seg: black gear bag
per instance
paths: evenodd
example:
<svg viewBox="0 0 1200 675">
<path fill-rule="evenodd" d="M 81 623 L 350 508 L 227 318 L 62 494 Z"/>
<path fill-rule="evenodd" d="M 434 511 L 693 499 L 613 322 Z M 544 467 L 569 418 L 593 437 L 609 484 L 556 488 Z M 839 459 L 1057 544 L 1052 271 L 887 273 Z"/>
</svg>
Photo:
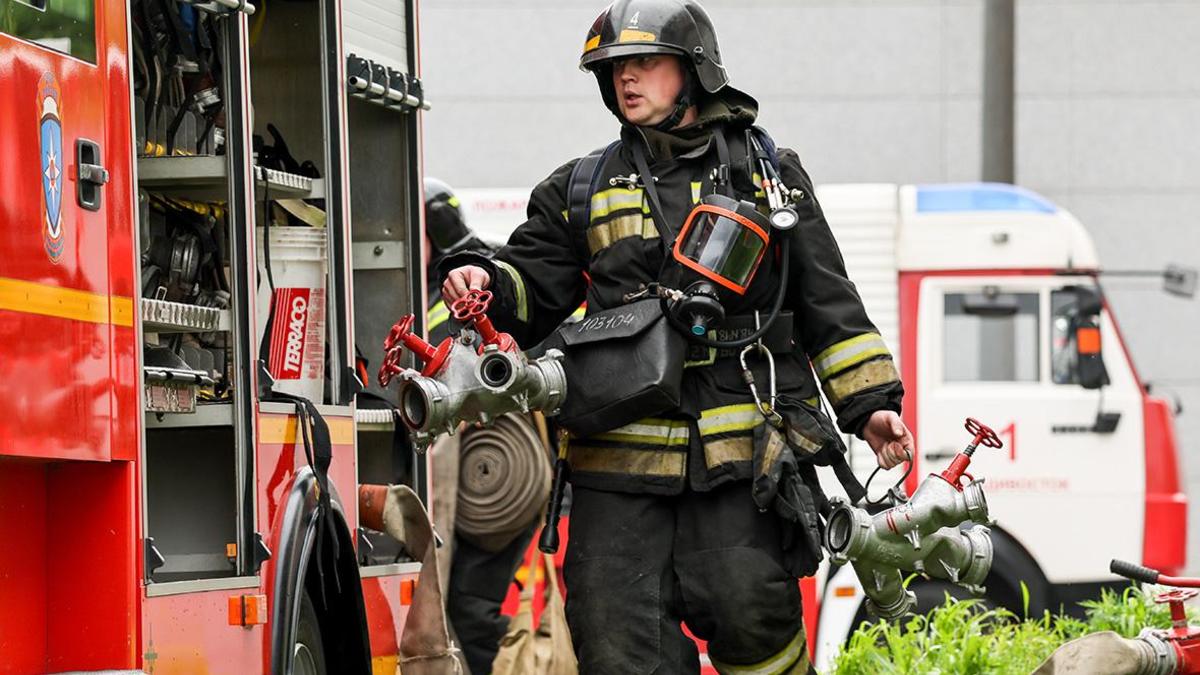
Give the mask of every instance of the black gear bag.
<svg viewBox="0 0 1200 675">
<path fill-rule="evenodd" d="M 583 437 L 610 430 L 676 407 L 679 403 L 686 344 L 685 338 L 670 326 L 656 297 L 590 314 L 582 321 L 563 325 L 544 345 L 563 350 L 568 393 L 557 420 L 574 436 Z M 585 227 L 589 221 L 591 196 L 596 190 L 601 171 L 607 159 L 621 145 L 619 140 L 582 158 L 573 169 L 568 184 L 568 219 L 572 227 Z"/>
</svg>

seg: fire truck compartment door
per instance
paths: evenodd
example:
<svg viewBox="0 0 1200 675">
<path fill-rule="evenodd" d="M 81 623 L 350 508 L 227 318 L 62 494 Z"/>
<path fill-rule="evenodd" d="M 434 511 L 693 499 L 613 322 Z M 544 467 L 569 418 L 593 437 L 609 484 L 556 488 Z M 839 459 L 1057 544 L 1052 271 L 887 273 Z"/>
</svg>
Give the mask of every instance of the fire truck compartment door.
<svg viewBox="0 0 1200 675">
<path fill-rule="evenodd" d="M 135 308 L 131 156 L 127 54 L 127 5 L 121 0 L 25 0 L 5 3 L 0 16 L 0 79 L 4 84 L 0 105 L 1 162 L 0 179 L 0 258 L 0 335 L 5 345 L 0 363 L 0 391 L 8 412 L 0 421 L 0 454 L 30 457 L 102 460 L 136 455 L 136 437 L 117 442 L 112 434 L 117 415 L 137 415 Z"/>
</svg>

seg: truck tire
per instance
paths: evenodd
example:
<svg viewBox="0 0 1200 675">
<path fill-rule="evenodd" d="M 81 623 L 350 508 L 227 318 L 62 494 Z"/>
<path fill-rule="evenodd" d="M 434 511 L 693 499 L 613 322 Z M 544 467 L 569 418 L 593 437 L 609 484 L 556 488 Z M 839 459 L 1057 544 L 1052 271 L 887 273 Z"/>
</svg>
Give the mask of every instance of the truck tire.
<svg viewBox="0 0 1200 675">
<path fill-rule="evenodd" d="M 938 580 L 922 581 L 915 581 L 908 587 L 913 591 L 916 598 L 916 605 L 915 614 L 926 614 L 934 608 L 942 606 L 945 602 L 945 597 L 947 593 L 955 600 L 977 600 L 980 608 L 984 610 L 991 609 L 997 606 L 996 600 L 986 594 L 982 596 L 976 596 L 961 586 L 947 582 Z"/>
<path fill-rule="evenodd" d="M 326 663 L 318 617 L 313 603 L 308 592 L 304 591 L 301 598 L 300 609 L 296 634 L 296 642 L 293 649 L 293 675 L 327 675 Z"/>
</svg>

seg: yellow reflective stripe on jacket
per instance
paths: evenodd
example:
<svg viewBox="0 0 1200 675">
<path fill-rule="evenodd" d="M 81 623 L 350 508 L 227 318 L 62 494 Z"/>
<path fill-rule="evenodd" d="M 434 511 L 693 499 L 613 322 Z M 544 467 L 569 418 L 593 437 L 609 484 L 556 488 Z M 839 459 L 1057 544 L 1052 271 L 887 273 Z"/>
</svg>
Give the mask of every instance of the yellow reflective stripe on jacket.
<svg viewBox="0 0 1200 675">
<path fill-rule="evenodd" d="M 494 264 L 500 269 L 509 275 L 513 282 L 516 298 L 515 298 L 517 310 L 516 311 L 517 319 L 523 322 L 528 322 L 528 304 L 525 285 L 522 277 L 515 267 L 505 262 L 498 260 L 493 260 Z"/>
<path fill-rule="evenodd" d="M 631 190 L 624 187 L 617 187 L 598 192 L 592 196 L 590 206 L 590 224 L 614 212 L 626 209 L 637 209 L 649 214 L 648 206 L 644 202 L 644 191 L 639 188 Z"/>
<path fill-rule="evenodd" d="M 436 328 L 449 319 L 450 315 L 450 310 L 441 299 L 440 300 L 429 309 L 427 315 L 428 331 L 432 332 Z"/>
<path fill-rule="evenodd" d="M 702 183 L 698 181 L 693 181 L 690 183 L 692 203 L 697 205 L 701 200 L 701 195 Z"/>
<path fill-rule="evenodd" d="M 659 476 L 682 477 L 684 473 L 687 453 L 683 451 L 650 450 L 626 448 L 600 447 L 588 446 L 586 440 L 574 441 L 568 449 L 567 459 L 572 471 L 640 476 Z"/>
<path fill-rule="evenodd" d="M 833 405 L 837 406 L 848 397 L 865 390 L 900 380 L 892 359 L 878 359 L 864 363 L 853 369 L 837 376 L 825 380 L 823 388 L 827 397 Z"/>
<path fill-rule="evenodd" d="M 647 418 L 609 431 L 589 437 L 590 440 L 596 440 L 614 443 L 626 443 L 644 445 L 658 445 L 666 447 L 687 446 L 690 438 L 690 430 L 685 420 L 666 420 Z"/>
<path fill-rule="evenodd" d="M 891 354 L 880 335 L 873 333 L 866 333 L 834 344 L 818 354 L 813 363 L 819 377 L 824 380 L 831 375 L 836 374 L 873 357 Z"/>
<path fill-rule="evenodd" d="M 754 403 L 728 405 L 701 411 L 697 425 L 701 434 L 706 465 L 710 470 L 722 464 L 752 461 L 754 445 L 753 430 L 765 421 L 762 415 Z"/>
<path fill-rule="evenodd" d="M 775 654 L 755 664 L 745 665 L 727 664 L 709 656 L 715 669 L 722 675 L 785 675 L 793 673 L 807 673 L 809 666 L 806 642 L 806 635 L 803 626 L 785 647 Z"/>
<path fill-rule="evenodd" d="M 724 433 L 753 430 L 759 424 L 763 422 L 764 418 L 755 404 L 751 403 L 729 405 L 701 411 L 700 418 L 697 423 L 702 437 Z"/>
<path fill-rule="evenodd" d="M 765 198 L 767 193 L 761 188 L 762 184 L 762 176 L 755 171 L 752 175 L 752 181 L 757 189 L 754 195 L 757 198 Z"/>
<path fill-rule="evenodd" d="M 653 239 L 659 236 L 653 220 L 639 213 L 619 216 L 607 221 L 591 226 L 587 231 L 587 239 L 590 252 L 594 255 L 620 239 L 639 236 L 644 239 Z"/>
</svg>

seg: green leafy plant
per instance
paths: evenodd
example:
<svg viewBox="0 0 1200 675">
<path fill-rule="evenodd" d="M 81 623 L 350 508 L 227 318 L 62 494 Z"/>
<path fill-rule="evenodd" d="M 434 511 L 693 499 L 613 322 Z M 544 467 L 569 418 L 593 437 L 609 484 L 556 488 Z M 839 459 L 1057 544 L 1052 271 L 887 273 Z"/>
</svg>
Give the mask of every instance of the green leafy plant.
<svg viewBox="0 0 1200 675">
<path fill-rule="evenodd" d="M 1082 603 L 1088 619 L 1082 620 L 1046 612 L 1040 617 L 1028 617 L 1029 592 L 1022 586 L 1023 618 L 1003 608 L 987 609 L 977 600 L 958 601 L 947 595 L 943 604 L 924 616 L 913 616 L 897 622 L 863 623 L 839 653 L 830 672 L 838 675 L 885 674 L 971 675 L 976 674 L 1027 675 L 1062 643 L 1091 632 L 1113 630 L 1126 637 L 1134 637 L 1145 627 L 1165 628 L 1170 626 L 1169 612 L 1165 605 L 1155 605 L 1152 597 L 1159 589 L 1141 590 L 1133 586 L 1121 592 L 1105 590 L 1099 599 Z"/>
</svg>

